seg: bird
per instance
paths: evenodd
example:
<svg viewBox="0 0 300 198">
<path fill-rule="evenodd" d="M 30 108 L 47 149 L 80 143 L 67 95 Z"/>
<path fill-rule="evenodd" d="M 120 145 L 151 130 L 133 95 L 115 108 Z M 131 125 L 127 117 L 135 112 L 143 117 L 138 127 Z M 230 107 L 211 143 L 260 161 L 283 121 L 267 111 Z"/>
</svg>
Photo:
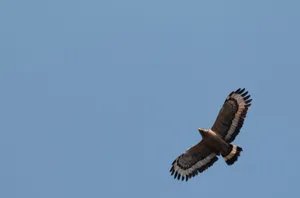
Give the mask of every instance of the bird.
<svg viewBox="0 0 300 198">
<path fill-rule="evenodd" d="M 239 88 L 229 94 L 225 100 L 221 109 L 211 129 L 198 128 L 198 131 L 202 137 L 200 142 L 187 150 L 173 161 L 170 171 L 171 175 L 174 175 L 174 179 L 188 182 L 187 181 L 193 177 L 206 170 L 214 164 L 218 160 L 218 156 L 222 156 L 228 166 L 233 165 L 237 160 L 243 150 L 242 147 L 231 144 L 239 133 L 244 123 L 247 113 L 252 101 L 251 96 L 245 89 Z"/>
</svg>

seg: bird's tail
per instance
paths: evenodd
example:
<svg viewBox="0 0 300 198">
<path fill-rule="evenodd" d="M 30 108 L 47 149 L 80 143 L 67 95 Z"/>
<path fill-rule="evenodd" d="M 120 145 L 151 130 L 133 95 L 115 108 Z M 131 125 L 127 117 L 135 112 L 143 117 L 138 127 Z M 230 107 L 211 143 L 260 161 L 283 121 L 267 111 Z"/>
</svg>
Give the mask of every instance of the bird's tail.
<svg viewBox="0 0 300 198">
<path fill-rule="evenodd" d="M 242 150 L 242 148 L 238 146 L 232 145 L 234 144 L 229 144 L 230 148 L 226 154 L 222 154 L 222 156 L 227 164 L 227 165 L 231 165 L 235 163 L 240 155 L 240 153 Z"/>
</svg>

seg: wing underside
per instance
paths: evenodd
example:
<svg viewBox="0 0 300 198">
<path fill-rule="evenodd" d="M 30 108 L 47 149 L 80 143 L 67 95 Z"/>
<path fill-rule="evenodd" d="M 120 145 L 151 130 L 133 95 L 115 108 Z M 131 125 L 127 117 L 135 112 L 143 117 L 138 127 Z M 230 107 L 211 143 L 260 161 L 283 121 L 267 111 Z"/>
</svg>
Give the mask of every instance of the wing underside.
<svg viewBox="0 0 300 198">
<path fill-rule="evenodd" d="M 174 161 L 170 170 L 172 176 L 174 174 L 174 178 L 180 180 L 184 180 L 188 181 L 188 179 L 189 179 L 204 171 L 214 164 L 218 159 L 216 154 L 211 151 L 207 146 L 205 142 L 202 139 L 202 141 L 193 147 L 188 150 L 177 158 Z"/>
<path fill-rule="evenodd" d="M 244 123 L 248 109 L 251 105 L 251 101 L 250 96 L 247 90 L 245 93 L 245 89 L 238 89 L 235 91 L 230 93 L 226 99 L 222 107 L 212 128 L 213 131 L 221 135 L 225 141 L 229 142 L 229 143 L 233 141 L 239 133 Z"/>
</svg>

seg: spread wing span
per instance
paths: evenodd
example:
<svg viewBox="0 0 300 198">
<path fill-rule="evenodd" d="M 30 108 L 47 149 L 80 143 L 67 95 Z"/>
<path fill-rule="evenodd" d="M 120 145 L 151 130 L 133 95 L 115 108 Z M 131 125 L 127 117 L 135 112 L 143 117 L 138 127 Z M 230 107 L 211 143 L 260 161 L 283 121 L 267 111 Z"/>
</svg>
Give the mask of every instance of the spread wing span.
<svg viewBox="0 0 300 198">
<path fill-rule="evenodd" d="M 233 141 L 236 137 L 240 131 L 243 125 L 248 109 L 248 107 L 250 107 L 252 99 L 250 99 L 250 95 L 248 95 L 248 91 L 245 92 L 245 89 L 238 89 L 235 91 L 230 93 L 226 99 L 221 109 L 213 126 L 212 125 L 212 130 L 222 136 L 222 137 L 225 141 L 229 143 Z"/>
<path fill-rule="evenodd" d="M 210 150 L 210 148 L 206 145 L 205 141 L 202 140 L 196 145 L 187 150 L 186 152 L 175 159 L 170 170 L 172 176 L 174 173 L 174 178 L 180 180 L 180 178 L 183 182 L 184 178 L 187 181 L 191 178 L 204 171 L 215 163 L 218 159 L 216 154 Z"/>
</svg>

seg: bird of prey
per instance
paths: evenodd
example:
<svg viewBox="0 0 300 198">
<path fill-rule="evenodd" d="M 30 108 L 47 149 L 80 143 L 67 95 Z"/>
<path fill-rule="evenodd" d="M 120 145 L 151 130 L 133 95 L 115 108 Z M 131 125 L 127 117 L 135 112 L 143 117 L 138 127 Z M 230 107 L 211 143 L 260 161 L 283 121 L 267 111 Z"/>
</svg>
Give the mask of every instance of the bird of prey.
<svg viewBox="0 0 300 198">
<path fill-rule="evenodd" d="M 231 144 L 239 133 L 242 127 L 252 100 L 248 94 L 248 91 L 245 92 L 245 88 L 241 88 L 231 92 L 226 99 L 218 115 L 216 120 L 211 129 L 205 129 L 199 128 L 198 130 L 202 137 L 202 140 L 197 144 L 175 159 L 170 170 L 175 179 L 189 181 L 187 180 L 204 171 L 210 167 L 218 160 L 218 156 L 221 154 L 228 166 L 234 164 L 237 160 L 242 150 L 241 147 Z"/>
</svg>

